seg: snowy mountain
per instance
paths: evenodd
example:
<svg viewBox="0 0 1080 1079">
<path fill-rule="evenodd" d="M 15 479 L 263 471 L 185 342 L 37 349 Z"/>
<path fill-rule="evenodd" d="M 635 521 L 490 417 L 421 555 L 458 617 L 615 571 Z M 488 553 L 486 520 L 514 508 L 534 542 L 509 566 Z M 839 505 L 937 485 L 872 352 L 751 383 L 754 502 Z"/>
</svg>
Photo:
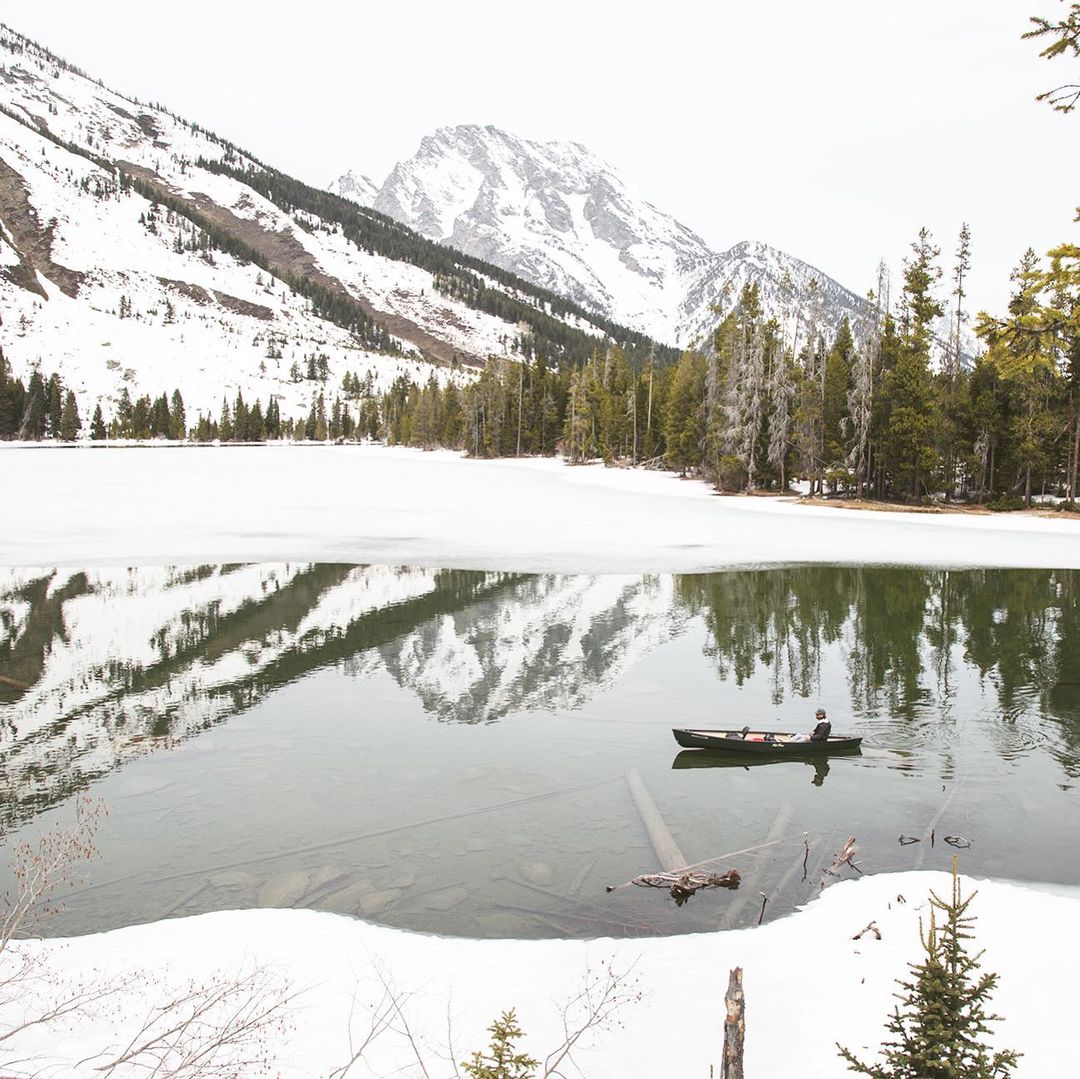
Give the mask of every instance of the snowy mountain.
<svg viewBox="0 0 1080 1079">
<path fill-rule="evenodd" d="M 484 259 L 634 327 L 668 343 L 678 339 L 681 316 L 680 299 L 710 264 L 711 252 L 698 236 L 634 194 L 611 167 L 577 143 L 533 143 L 490 127 L 465 125 L 442 129 L 423 139 L 416 155 L 393 169 L 375 199 L 375 208 L 435 240 Z"/>
<path fill-rule="evenodd" d="M 328 186 L 327 190 L 333 193 L 349 199 L 364 207 L 371 207 L 376 199 L 379 189 L 377 185 L 365 175 L 359 175 L 352 171 L 348 171 L 336 179 Z"/>
<path fill-rule="evenodd" d="M 528 141 L 488 126 L 466 125 L 439 130 L 423 139 L 415 156 L 394 167 L 373 201 L 375 208 L 434 240 L 478 256 L 660 340 L 682 346 L 704 341 L 718 319 L 713 307 L 726 311 L 735 303 L 744 284 L 758 281 L 766 314 L 793 325 L 817 315 L 833 333 L 845 316 L 854 319 L 864 307 L 862 299 L 812 266 L 763 243 L 743 242 L 723 252 L 713 252 L 698 235 L 633 192 L 611 166 L 576 143 Z M 816 280 L 820 289 L 816 300 L 809 282 Z"/>
<path fill-rule="evenodd" d="M 132 397 L 182 391 L 191 422 L 201 410 L 217 416 L 223 398 L 277 399 L 282 415 L 304 415 L 319 391 L 332 398 L 346 372 L 369 373 L 377 390 L 400 375 L 462 379 L 490 355 L 513 355 L 524 334 L 544 343 L 550 357 L 585 356 L 608 335 L 630 342 L 635 337 L 506 273 L 434 244 L 354 201 L 372 192 L 361 176 L 337 182 L 349 199 L 314 189 L 258 161 L 232 144 L 155 106 L 143 105 L 110 90 L 17 33 L 0 24 L 0 346 L 15 376 L 25 379 L 33 367 L 60 374 L 87 419 L 99 398 L 108 418 L 125 388 Z M 326 356 L 326 377 L 313 382 L 302 374 L 314 355 Z"/>
</svg>

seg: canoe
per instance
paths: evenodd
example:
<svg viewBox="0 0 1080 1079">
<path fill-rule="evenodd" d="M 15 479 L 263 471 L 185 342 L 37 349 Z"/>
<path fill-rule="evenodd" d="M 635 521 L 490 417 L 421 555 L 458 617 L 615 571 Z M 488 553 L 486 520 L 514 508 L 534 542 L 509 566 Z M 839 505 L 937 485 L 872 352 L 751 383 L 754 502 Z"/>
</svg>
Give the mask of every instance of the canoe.
<svg viewBox="0 0 1080 1079">
<path fill-rule="evenodd" d="M 862 740 L 862 736 L 832 735 L 826 740 L 816 742 L 808 741 L 792 742 L 793 733 L 789 732 L 774 732 L 750 731 L 744 732 L 714 729 L 673 729 L 674 737 L 680 746 L 691 749 L 702 749 L 734 753 L 774 756 L 809 756 L 817 754 L 833 754 L 859 751 Z"/>
</svg>

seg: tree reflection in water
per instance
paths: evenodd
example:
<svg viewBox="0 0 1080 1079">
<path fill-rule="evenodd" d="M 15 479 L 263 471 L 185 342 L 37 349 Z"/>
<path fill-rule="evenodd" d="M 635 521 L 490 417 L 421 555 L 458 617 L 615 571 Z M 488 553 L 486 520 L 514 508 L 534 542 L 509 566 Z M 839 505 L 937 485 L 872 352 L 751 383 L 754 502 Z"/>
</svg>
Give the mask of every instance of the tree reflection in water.
<svg viewBox="0 0 1080 1079">
<path fill-rule="evenodd" d="M 702 623 L 707 657 L 721 676 L 739 685 L 767 671 L 772 702 L 846 692 L 853 716 L 940 737 L 943 726 L 965 722 L 954 708 L 958 672 L 973 672 L 998 700 L 985 735 L 1005 759 L 1042 744 L 1072 780 L 1080 775 L 1080 622 L 1077 572 L 805 566 L 670 577 L 560 577 L 394 567 L 307 564 L 253 565 L 174 568 L 0 571 L 0 756 L 0 832 L 46 808 L 138 753 L 195 735 L 315 670 L 336 665 L 355 672 L 384 671 L 415 693 L 427 714 L 446 723 L 492 723 L 519 711 L 568 712 L 580 708 L 655 648 Z M 838 649 L 844 658 L 846 686 L 823 685 L 823 657 Z M 825 761 L 811 780 L 820 787 L 829 772 Z"/>
</svg>

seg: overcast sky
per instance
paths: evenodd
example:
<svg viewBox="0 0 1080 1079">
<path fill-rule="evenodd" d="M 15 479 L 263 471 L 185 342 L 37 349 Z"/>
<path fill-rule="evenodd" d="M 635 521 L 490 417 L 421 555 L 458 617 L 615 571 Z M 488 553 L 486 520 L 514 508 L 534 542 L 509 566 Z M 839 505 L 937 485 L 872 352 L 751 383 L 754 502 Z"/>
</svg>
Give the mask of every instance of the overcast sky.
<svg viewBox="0 0 1080 1079">
<path fill-rule="evenodd" d="M 1019 40 L 1031 13 L 1064 14 L 1063 0 L 721 0 L 649 4 L 554 0 L 525 5 L 489 0 L 279 4 L 188 0 L 164 6 L 129 0 L 4 0 L 0 18 L 122 93 L 161 104 L 239 144 L 272 165 L 322 186 L 351 167 L 380 183 L 395 162 L 414 153 L 422 136 L 440 125 L 490 123 L 527 138 L 579 141 L 609 161 L 631 186 L 721 250 L 742 239 L 762 239 L 813 264 L 860 294 L 872 284 L 880 256 L 897 269 L 920 225 L 931 229 L 948 275 L 961 222 L 973 227 L 974 262 L 969 307 L 1000 309 L 1008 299 L 1008 272 L 1029 245 L 1039 252 L 1066 240 L 1080 242 L 1080 113 L 1065 117 L 1034 101 L 1035 93 L 1063 81 L 1080 81 L 1080 64 L 1039 60 L 1037 44 Z"/>
</svg>

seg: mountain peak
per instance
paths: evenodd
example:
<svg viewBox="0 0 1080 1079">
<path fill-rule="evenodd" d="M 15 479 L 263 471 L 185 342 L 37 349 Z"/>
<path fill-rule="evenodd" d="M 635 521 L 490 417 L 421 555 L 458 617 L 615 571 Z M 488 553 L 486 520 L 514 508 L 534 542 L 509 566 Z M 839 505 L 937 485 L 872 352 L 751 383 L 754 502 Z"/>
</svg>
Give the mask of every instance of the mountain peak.
<svg viewBox="0 0 1080 1079">
<path fill-rule="evenodd" d="M 678 299 L 711 254 L 702 239 L 632 191 L 610 165 L 579 142 L 527 140 L 491 125 L 464 124 L 440 128 L 422 140 L 416 155 L 394 167 L 374 202 L 375 208 L 428 236 L 509 270 L 570 299 L 665 340 L 675 340 L 678 329 Z"/>
<path fill-rule="evenodd" d="M 330 192 L 352 200 L 363 206 L 369 207 L 373 204 L 378 193 L 378 186 L 366 176 L 350 170 L 337 178 L 326 188 Z"/>
</svg>

